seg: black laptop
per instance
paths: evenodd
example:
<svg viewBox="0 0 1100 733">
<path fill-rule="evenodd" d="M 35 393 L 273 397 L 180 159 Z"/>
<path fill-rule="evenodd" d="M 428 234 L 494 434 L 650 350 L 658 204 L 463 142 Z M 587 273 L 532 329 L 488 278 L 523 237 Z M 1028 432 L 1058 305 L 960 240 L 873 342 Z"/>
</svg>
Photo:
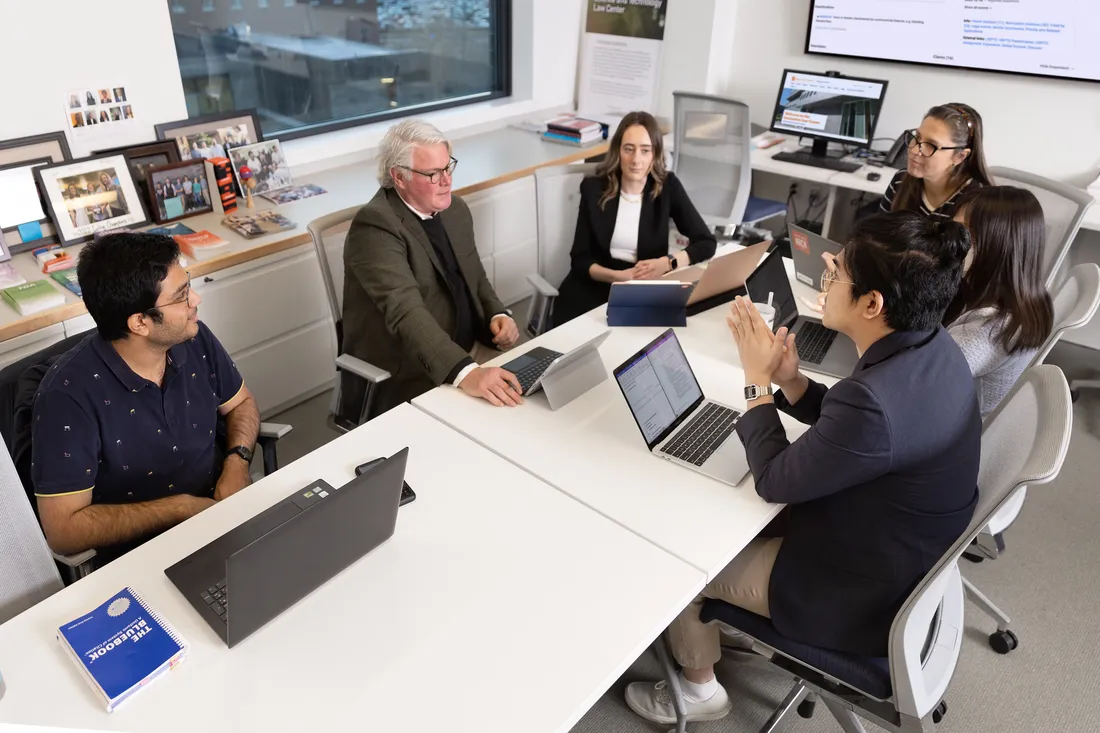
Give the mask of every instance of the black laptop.
<svg viewBox="0 0 1100 733">
<path fill-rule="evenodd" d="M 753 302 L 767 302 L 771 292 L 776 313 L 773 324 L 774 332 L 784 326 L 796 334 L 796 345 L 801 366 L 808 370 L 844 379 L 851 375 L 859 359 L 858 353 L 851 339 L 824 326 L 819 319 L 799 315 L 796 300 L 779 249 L 767 256 L 746 281 L 746 288 Z"/>
<path fill-rule="evenodd" d="M 165 574 L 229 647 L 234 646 L 391 537 L 395 529 L 408 455 L 407 447 L 338 489 L 319 479 L 218 538 L 165 570 Z"/>
</svg>

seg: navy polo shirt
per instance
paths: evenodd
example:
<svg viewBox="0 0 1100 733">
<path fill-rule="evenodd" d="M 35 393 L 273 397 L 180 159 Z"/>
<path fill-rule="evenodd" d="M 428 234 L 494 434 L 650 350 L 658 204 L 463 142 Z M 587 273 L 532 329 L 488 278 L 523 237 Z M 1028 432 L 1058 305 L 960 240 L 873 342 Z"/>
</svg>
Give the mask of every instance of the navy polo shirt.
<svg viewBox="0 0 1100 733">
<path fill-rule="evenodd" d="M 200 321 L 197 336 L 168 350 L 163 388 L 136 374 L 108 342 L 94 333 L 62 356 L 48 371 L 35 397 L 32 433 L 32 477 L 36 496 L 56 496 L 92 490 L 92 503 L 124 503 L 149 501 L 179 494 L 212 496 L 224 457 L 216 447 L 215 437 L 219 406 L 233 399 L 244 386 L 235 364 L 209 329 Z"/>
</svg>

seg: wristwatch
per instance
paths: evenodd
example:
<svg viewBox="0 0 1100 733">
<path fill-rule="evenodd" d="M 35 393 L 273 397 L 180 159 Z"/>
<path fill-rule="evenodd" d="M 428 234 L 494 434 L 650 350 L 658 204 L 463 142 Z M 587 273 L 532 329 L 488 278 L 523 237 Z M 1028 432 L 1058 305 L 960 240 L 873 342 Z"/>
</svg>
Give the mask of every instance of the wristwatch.
<svg viewBox="0 0 1100 733">
<path fill-rule="evenodd" d="M 232 455 L 237 455 L 245 461 L 246 465 L 250 465 L 253 459 L 253 451 L 242 445 L 227 450 L 227 458 Z"/>
<path fill-rule="evenodd" d="M 770 396 L 774 394 L 774 392 L 771 385 L 764 386 L 753 384 L 751 385 L 747 385 L 744 389 L 744 394 L 746 401 L 750 401 L 758 399 L 765 396 Z"/>
<path fill-rule="evenodd" d="M 669 255 L 667 259 L 668 259 L 670 266 L 670 272 L 675 270 L 678 266 L 678 261 L 675 255 Z"/>
</svg>

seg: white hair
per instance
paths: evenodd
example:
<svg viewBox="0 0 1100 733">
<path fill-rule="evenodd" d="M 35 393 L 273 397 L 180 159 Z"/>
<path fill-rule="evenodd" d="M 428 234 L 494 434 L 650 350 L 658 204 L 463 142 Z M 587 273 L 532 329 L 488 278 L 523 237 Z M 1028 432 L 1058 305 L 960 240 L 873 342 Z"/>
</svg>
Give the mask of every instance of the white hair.
<svg viewBox="0 0 1100 733">
<path fill-rule="evenodd" d="M 383 188 L 394 188 L 394 180 L 391 172 L 393 168 L 411 167 L 414 147 L 446 144 L 449 154 L 452 149 L 450 143 L 440 130 L 429 123 L 419 119 L 408 119 L 389 128 L 380 144 L 378 162 L 378 181 Z M 401 170 L 400 174 L 403 180 L 409 180 L 411 173 L 407 170 Z"/>
</svg>

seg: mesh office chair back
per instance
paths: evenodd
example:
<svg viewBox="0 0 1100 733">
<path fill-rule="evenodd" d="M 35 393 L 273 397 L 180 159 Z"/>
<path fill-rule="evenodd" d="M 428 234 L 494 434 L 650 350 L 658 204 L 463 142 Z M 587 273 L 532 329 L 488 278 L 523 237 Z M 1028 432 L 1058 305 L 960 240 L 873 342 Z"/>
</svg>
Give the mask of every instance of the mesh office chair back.
<svg viewBox="0 0 1100 733">
<path fill-rule="evenodd" d="M 1047 341 L 1037 353 L 1033 364 L 1042 363 L 1058 341 L 1066 332 L 1080 327 L 1089 322 L 1100 304 L 1100 266 L 1094 263 L 1084 263 L 1075 266 L 1070 270 L 1066 280 L 1053 296 L 1054 318 L 1052 331 Z"/>
<path fill-rule="evenodd" d="M 989 173 L 997 185 L 1009 185 L 1027 189 L 1037 197 L 1043 209 L 1047 233 L 1047 240 L 1043 258 L 1043 274 L 1047 287 L 1052 285 L 1084 218 L 1086 211 L 1093 202 L 1092 196 L 1078 188 L 1033 174 L 1005 167 L 991 167 Z"/>
<path fill-rule="evenodd" d="M 538 168 L 535 172 L 538 229 L 539 273 L 552 286 L 559 287 L 570 269 L 570 254 L 575 233 L 580 201 L 580 183 L 583 178 L 596 172 L 597 164 L 576 164 Z"/>
<path fill-rule="evenodd" d="M 743 102 L 708 95 L 674 91 L 674 146 L 673 169 L 683 184 L 692 202 L 708 224 L 720 226 L 740 225 L 743 221 L 750 197 L 752 138 L 749 106 Z"/>
</svg>

